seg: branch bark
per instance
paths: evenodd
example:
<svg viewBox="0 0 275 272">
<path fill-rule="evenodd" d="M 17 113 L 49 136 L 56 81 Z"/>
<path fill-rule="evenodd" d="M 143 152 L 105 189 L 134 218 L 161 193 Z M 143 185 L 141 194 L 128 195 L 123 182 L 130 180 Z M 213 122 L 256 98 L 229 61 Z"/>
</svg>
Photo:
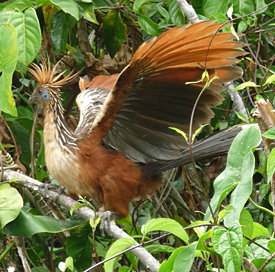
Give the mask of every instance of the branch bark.
<svg viewBox="0 0 275 272">
<path fill-rule="evenodd" d="M 16 183 L 23 187 L 27 188 L 28 190 L 39 191 L 41 187 L 42 189 L 43 183 L 40 182 L 25 175 L 9 170 L 5 170 L 3 173 L 3 179 L 9 181 L 12 179 L 16 178 Z M 130 251 L 152 272 L 157 272 L 160 266 L 160 264 L 146 249 L 142 248 L 137 248 Z M 68 196 L 63 194 L 58 197 L 58 193 L 54 191 L 49 189 L 47 192 L 47 196 L 53 201 L 57 199 L 57 204 L 61 205 L 65 207 L 69 210 L 76 204 L 80 204 L 78 202 Z M 121 229 L 112 221 L 110 222 L 109 227 L 106 219 L 104 223 L 104 228 L 113 238 L 117 240 L 123 238 L 127 238 L 134 239 Z M 87 207 L 80 207 L 82 208 L 74 209 L 74 213 L 83 218 L 89 220 L 91 216 L 93 217 L 95 216 L 94 211 Z"/>
</svg>

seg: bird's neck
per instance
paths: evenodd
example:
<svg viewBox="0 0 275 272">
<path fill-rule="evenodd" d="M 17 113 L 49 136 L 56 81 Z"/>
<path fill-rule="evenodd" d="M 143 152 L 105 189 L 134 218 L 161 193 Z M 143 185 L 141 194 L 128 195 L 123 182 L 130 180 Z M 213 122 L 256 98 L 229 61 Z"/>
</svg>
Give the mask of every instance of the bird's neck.
<svg viewBox="0 0 275 272">
<path fill-rule="evenodd" d="M 56 97 L 53 97 L 45 111 L 44 126 L 44 142 L 46 147 L 49 144 L 54 144 L 59 147 L 65 151 L 69 152 L 74 152 L 77 148 L 77 142 L 76 144 L 77 138 L 75 134 L 69 129 L 64 117 L 64 109 L 61 102 L 61 98 L 57 94 Z"/>
</svg>

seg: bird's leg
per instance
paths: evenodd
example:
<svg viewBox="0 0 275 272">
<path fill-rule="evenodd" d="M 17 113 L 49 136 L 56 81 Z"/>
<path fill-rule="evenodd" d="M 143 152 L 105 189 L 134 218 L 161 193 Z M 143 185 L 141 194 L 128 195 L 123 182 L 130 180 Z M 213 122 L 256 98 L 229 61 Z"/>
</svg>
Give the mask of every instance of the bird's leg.
<svg viewBox="0 0 275 272">
<path fill-rule="evenodd" d="M 56 191 L 57 195 L 54 201 L 56 204 L 59 198 L 62 193 L 65 193 L 65 188 L 63 186 L 55 185 L 57 184 L 46 183 L 42 183 L 44 184 L 39 187 L 39 191 L 42 196 L 46 198 L 49 198 L 48 191 L 51 190 Z"/>
<path fill-rule="evenodd" d="M 101 236 L 103 237 L 105 236 L 104 231 L 105 229 L 109 235 L 110 233 L 110 225 L 111 217 L 114 218 L 120 219 L 120 218 L 116 213 L 109 211 L 101 211 L 101 207 L 100 210 L 100 211 L 96 213 L 96 214 L 97 217 L 101 216 L 100 224 L 100 228 Z"/>
</svg>

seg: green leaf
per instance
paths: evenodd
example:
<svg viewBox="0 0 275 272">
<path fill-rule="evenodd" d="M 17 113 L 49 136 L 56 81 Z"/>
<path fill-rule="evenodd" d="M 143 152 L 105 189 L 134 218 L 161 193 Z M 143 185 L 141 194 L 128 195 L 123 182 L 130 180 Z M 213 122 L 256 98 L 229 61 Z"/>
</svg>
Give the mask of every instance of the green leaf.
<svg viewBox="0 0 275 272">
<path fill-rule="evenodd" d="M 180 26 L 184 24 L 185 24 L 185 19 L 183 14 L 181 10 L 177 4 L 176 1 L 172 0 L 169 0 L 168 5 L 168 9 L 171 20 L 176 26 Z"/>
<path fill-rule="evenodd" d="M 65 262 L 64 264 L 63 262 L 64 266 L 62 268 L 62 272 L 66 271 L 67 268 L 69 268 L 72 272 L 74 268 L 74 261 L 72 257 L 68 257 Z M 62 267 L 58 266 L 59 269 Z"/>
<path fill-rule="evenodd" d="M 195 227 L 194 226 L 202 225 L 205 224 L 209 224 L 209 222 L 205 221 L 194 221 L 196 222 L 192 222 L 188 227 L 189 227 L 193 226 L 194 227 L 193 229 L 196 234 L 197 234 L 198 238 L 199 238 L 204 235 L 204 227 Z"/>
<path fill-rule="evenodd" d="M 17 34 L 15 28 L 11 25 L 5 24 L 0 27 L 0 87 L 1 85 L 0 92 L 1 97 L 0 102 L 0 110 L 10 114 L 17 117 L 17 113 L 11 89 L 13 73 L 15 69 L 17 60 Z"/>
<path fill-rule="evenodd" d="M 205 241 L 209 239 L 213 236 L 213 229 L 210 229 L 210 230 L 206 232 L 206 233 L 201 236 L 198 242 L 197 249 L 203 251 L 210 252 L 212 254 L 216 254 L 216 252 L 211 248 L 206 246 L 206 245 Z"/>
<path fill-rule="evenodd" d="M 69 221 L 63 221 L 53 218 L 45 216 L 36 216 L 22 209 L 16 219 L 8 224 L 3 228 L 4 233 L 8 235 L 21 236 L 31 236 L 37 233 L 53 233 L 64 232 L 65 230 L 69 230 L 74 228 L 77 226 L 81 225 L 81 222 Z"/>
<path fill-rule="evenodd" d="M 241 33 L 245 32 L 248 26 L 245 20 L 241 20 L 239 24 L 238 25 L 237 32 L 240 33 Z"/>
<path fill-rule="evenodd" d="M 94 5 L 92 4 L 88 4 L 80 2 L 77 4 L 79 4 L 82 9 L 83 10 L 80 10 L 82 16 L 87 20 L 95 24 L 100 24 L 97 21 L 96 16 L 94 10 Z"/>
<path fill-rule="evenodd" d="M 176 132 L 182 135 L 187 143 L 188 143 L 188 141 L 187 134 L 179 129 L 173 127 L 169 127 L 169 129 L 175 130 Z"/>
<path fill-rule="evenodd" d="M 32 123 L 30 120 L 22 120 L 27 122 L 19 122 L 15 121 L 9 124 L 15 137 L 16 143 L 19 144 L 20 144 L 21 148 L 20 163 L 21 162 L 25 164 L 29 164 L 31 160 L 30 145 L 30 134 Z M 29 124 L 29 131 L 26 129 Z M 24 123 L 24 127 L 23 125 Z"/>
<path fill-rule="evenodd" d="M 210 21 L 211 20 L 215 20 L 219 23 L 224 23 L 228 22 L 228 19 L 224 14 L 218 13 L 214 14 L 213 14 L 209 16 Z M 231 30 L 229 26 L 222 29 L 224 30 L 222 31 L 226 32 L 230 32 Z"/>
<path fill-rule="evenodd" d="M 262 136 L 268 139 L 275 139 L 275 127 L 274 127 L 270 129 L 265 132 Z"/>
<path fill-rule="evenodd" d="M 270 240 L 268 243 L 268 248 L 270 253 L 273 254 L 275 251 L 275 240 Z"/>
<path fill-rule="evenodd" d="M 275 171 L 275 149 L 272 149 L 272 150 L 268 158 L 267 165 L 267 179 L 268 183 L 270 182 L 273 175 Z"/>
<path fill-rule="evenodd" d="M 91 236 L 91 234 L 92 230 L 88 222 L 86 222 L 78 231 L 70 233 L 70 237 L 67 237 L 66 242 L 66 253 L 70 256 L 75 260 L 74 266 L 76 267 L 77 271 L 83 271 L 91 266 L 92 262 L 92 248 L 93 242 Z"/>
<path fill-rule="evenodd" d="M 219 226 L 220 222 L 222 222 L 223 218 L 232 211 L 233 207 L 232 205 L 228 205 L 224 208 L 226 209 L 221 210 L 218 214 L 218 218 L 217 223 Z"/>
<path fill-rule="evenodd" d="M 220 204 L 223 200 L 231 191 L 235 187 L 236 187 L 232 194 L 230 203 L 234 208 L 229 214 L 225 216 L 224 221 L 226 226 L 232 222 L 239 219 L 239 216 L 252 190 L 252 178 L 254 171 L 255 159 L 253 155 L 256 146 L 260 145 L 261 139 L 261 134 L 257 125 L 246 125 L 243 129 L 235 138 L 230 148 L 228 155 L 226 168 L 218 177 L 215 181 L 214 184 L 215 193 L 210 202 L 213 212 L 216 212 Z M 205 217 L 206 222 L 210 220 L 211 216 L 209 209 L 207 209 Z"/>
<path fill-rule="evenodd" d="M 248 210 L 244 209 L 243 209 L 240 215 L 240 217 L 239 221 L 242 227 L 243 231 L 243 235 L 251 239 L 253 232 L 253 219 L 251 215 Z M 248 241 L 247 239 L 243 239 L 243 244 L 242 248 L 244 249 Z"/>
<path fill-rule="evenodd" d="M 20 11 L 22 11 L 28 8 L 33 6 L 31 2 L 27 0 L 16 0 L 18 1 L 14 1 L 3 9 L 2 12 L 10 12 L 15 10 Z"/>
<path fill-rule="evenodd" d="M 157 24 L 152 21 L 149 17 L 143 15 L 139 15 L 138 20 L 139 25 L 140 25 L 145 32 L 153 36 L 158 36 L 160 33 L 160 31 Z"/>
<path fill-rule="evenodd" d="M 197 136 L 201 133 L 202 129 L 208 125 L 210 125 L 208 123 L 203 125 L 197 129 L 192 137 L 192 143 L 194 143 L 194 140 L 195 142 Z"/>
<path fill-rule="evenodd" d="M 101 217 L 101 216 L 94 218 L 91 216 L 90 219 L 90 226 L 94 229 L 96 229 L 97 225 L 100 223 Z"/>
<path fill-rule="evenodd" d="M 149 0 L 135 0 L 133 5 L 133 9 L 135 13 L 139 13 L 139 9 L 141 8 L 143 4 L 147 2 Z"/>
<path fill-rule="evenodd" d="M 214 227 L 213 230 L 214 231 L 212 239 L 213 246 L 214 250 L 222 256 L 222 260 L 226 271 L 234 272 L 234 271 L 238 272 L 241 271 L 242 251 L 242 243 L 243 239 L 241 227 L 238 221 L 235 221 L 228 229 L 228 230 L 222 227 Z"/>
<path fill-rule="evenodd" d="M 109 249 L 106 254 L 105 259 L 107 259 L 121 252 L 131 246 L 133 246 L 137 243 L 132 239 L 128 238 L 123 238 L 114 242 Z M 112 272 L 114 271 L 113 268 L 115 262 L 117 258 L 115 258 L 111 260 L 104 263 L 104 268 L 106 272 Z"/>
<path fill-rule="evenodd" d="M 270 234 L 268 230 L 268 229 L 256 222 L 253 222 L 253 232 L 251 238 L 252 240 L 258 237 L 262 237 L 264 236 L 270 238 Z"/>
<path fill-rule="evenodd" d="M 245 82 L 241 84 L 232 90 L 232 92 L 235 91 L 237 91 L 245 89 L 247 87 L 260 87 L 253 82 Z"/>
<path fill-rule="evenodd" d="M 51 22 L 51 37 L 57 54 L 61 54 L 65 47 L 68 39 L 68 27 L 66 23 L 65 13 L 62 11 L 56 11 L 52 17 Z"/>
<path fill-rule="evenodd" d="M 118 10 L 111 10 L 103 19 L 103 21 L 102 32 L 105 44 L 111 57 L 112 58 L 113 58 L 123 42 L 126 40 L 127 34 L 127 28 L 126 26 L 121 19 L 120 14 Z"/>
<path fill-rule="evenodd" d="M 150 253 L 153 254 L 157 253 L 164 252 L 172 253 L 174 251 L 174 247 L 169 246 L 165 245 L 157 244 L 150 244 L 152 245 L 147 245 L 143 247 Z"/>
<path fill-rule="evenodd" d="M 246 123 L 249 123 L 249 121 L 247 117 L 243 114 L 239 112 L 235 111 L 234 111 L 238 118 Z"/>
<path fill-rule="evenodd" d="M 264 7 L 265 5 L 266 7 L 266 4 L 264 0 L 257 0 L 255 1 L 256 5 L 256 10 L 258 10 Z M 259 15 L 265 13 L 267 11 L 268 7 L 265 8 L 256 13 L 255 14 L 255 15 Z"/>
<path fill-rule="evenodd" d="M 52 5 L 57 7 L 61 9 L 62 11 L 71 15 L 77 20 L 79 20 L 79 12 L 78 8 L 76 4 L 73 0 L 36 0 L 36 2 L 38 5 L 43 4 Z"/>
<path fill-rule="evenodd" d="M 195 254 L 197 247 L 198 242 L 195 242 L 185 247 L 179 254 L 175 260 L 174 267 L 174 272 L 188 272 L 190 271 L 194 260 Z"/>
<path fill-rule="evenodd" d="M 169 232 L 178 237 L 188 244 L 189 237 L 188 236 L 186 232 L 180 224 L 174 220 L 165 218 L 159 218 L 157 219 L 153 219 L 149 221 L 145 224 L 143 232 L 144 234 L 145 235 L 150 232 L 155 231 L 164 231 Z"/>
<path fill-rule="evenodd" d="M 170 17 L 169 14 L 169 13 L 166 9 L 161 6 L 157 6 L 157 8 L 160 14 L 165 18 L 166 22 L 168 22 Z"/>
<path fill-rule="evenodd" d="M 244 1 L 238 0 L 231 0 L 231 2 L 233 5 L 235 15 L 236 13 L 242 15 L 251 13 L 256 10 L 255 9 L 254 0 L 248 0 Z"/>
<path fill-rule="evenodd" d="M 12 221 L 17 217 L 20 212 L 20 211 L 23 206 L 23 200 L 21 196 L 16 189 L 12 187 L 8 184 L 1 184 L 0 187 L 0 226 L 4 229 L 5 225 Z"/>
<path fill-rule="evenodd" d="M 3 23 L 7 23 L 12 24 L 15 28 L 17 32 L 18 36 L 17 40 L 18 58 L 18 62 L 25 67 L 27 67 L 29 63 L 33 61 L 40 49 L 41 45 L 41 36 L 40 25 L 35 11 L 33 8 L 29 8 L 23 12 L 8 12 L 1 14 L 0 25 Z"/>
<path fill-rule="evenodd" d="M 223 15 L 226 15 L 228 8 L 228 1 L 226 0 L 216 1 L 210 0 L 206 0 L 205 2 L 204 0 L 203 11 L 204 15 L 207 17 L 211 16 L 209 15 L 215 15 L 213 14 L 219 13 Z"/>
<path fill-rule="evenodd" d="M 159 272 L 172 272 L 173 270 L 174 264 L 176 259 L 181 252 L 184 248 L 185 247 L 181 247 L 176 249 L 175 249 L 173 253 L 170 256 L 167 261 L 163 261 L 158 271 Z"/>
<path fill-rule="evenodd" d="M 263 85 L 266 85 L 272 82 L 272 84 L 275 80 L 275 74 L 273 74 L 273 75 L 267 78 L 265 84 Z"/>
</svg>

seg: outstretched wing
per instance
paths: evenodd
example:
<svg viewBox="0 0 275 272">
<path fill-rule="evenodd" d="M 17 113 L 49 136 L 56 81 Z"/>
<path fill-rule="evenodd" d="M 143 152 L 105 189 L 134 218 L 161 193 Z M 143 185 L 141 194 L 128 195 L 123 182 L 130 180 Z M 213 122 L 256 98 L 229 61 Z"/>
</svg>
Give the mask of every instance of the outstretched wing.
<svg viewBox="0 0 275 272">
<path fill-rule="evenodd" d="M 239 49 L 245 45 L 238 42 L 231 41 L 235 37 L 230 33 L 220 33 L 213 35 L 221 26 L 210 21 L 179 27 L 169 30 L 157 38 L 153 38 L 142 45 L 135 54 L 131 62 L 117 78 L 112 90 L 108 96 L 93 122 L 92 126 L 86 141 L 96 145 L 103 141 L 136 162 L 149 162 L 178 159 L 181 155 L 181 150 L 188 147 L 183 138 L 168 127 L 176 127 L 188 134 L 191 114 L 195 102 L 205 83 L 189 84 L 185 83 L 200 81 L 203 72 L 207 69 L 211 79 L 217 74 L 218 78 L 203 93 L 196 108 L 193 127 L 193 131 L 203 124 L 208 122 L 213 115 L 210 106 L 222 103 L 223 98 L 220 94 L 224 89 L 221 84 L 236 79 L 242 75 L 242 70 L 232 65 L 239 63 L 236 57 L 247 54 Z M 93 85 L 99 89 L 100 81 L 98 85 Z"/>
</svg>

